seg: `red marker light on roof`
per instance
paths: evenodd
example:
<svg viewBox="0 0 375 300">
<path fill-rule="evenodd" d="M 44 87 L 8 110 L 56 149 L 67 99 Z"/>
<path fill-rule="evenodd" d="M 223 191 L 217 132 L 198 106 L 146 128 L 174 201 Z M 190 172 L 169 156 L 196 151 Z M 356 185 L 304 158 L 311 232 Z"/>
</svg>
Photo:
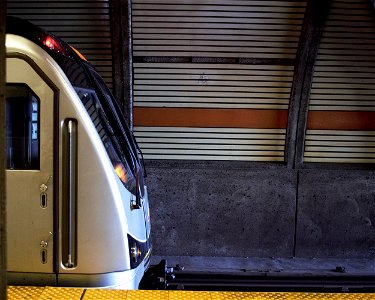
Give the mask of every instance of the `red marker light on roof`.
<svg viewBox="0 0 375 300">
<path fill-rule="evenodd" d="M 43 44 L 49 48 L 50 50 L 54 50 L 59 51 L 59 49 L 58 45 L 55 40 L 51 37 L 49 36 L 45 36 L 44 39 L 42 39 Z"/>
<path fill-rule="evenodd" d="M 51 36 L 47 34 L 43 34 L 38 37 L 41 42 L 52 51 L 65 55 L 67 55 L 67 50 L 66 52 L 65 47 Z"/>
<path fill-rule="evenodd" d="M 49 37 L 47 37 L 44 42 L 45 45 L 52 50 L 54 49 L 54 45 L 53 40 Z"/>
</svg>

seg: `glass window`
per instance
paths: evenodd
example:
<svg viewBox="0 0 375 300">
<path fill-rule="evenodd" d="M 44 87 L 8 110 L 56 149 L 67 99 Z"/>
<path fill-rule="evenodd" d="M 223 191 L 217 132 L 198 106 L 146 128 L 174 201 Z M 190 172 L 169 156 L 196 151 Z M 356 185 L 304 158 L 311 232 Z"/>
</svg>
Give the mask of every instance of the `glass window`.
<svg viewBox="0 0 375 300">
<path fill-rule="evenodd" d="M 40 149 L 39 120 L 40 120 L 39 107 L 40 103 L 39 99 L 26 84 L 19 83 L 15 84 L 7 84 L 6 89 L 6 145 L 7 169 L 15 169 L 38 170 L 40 166 L 39 147 Z"/>
</svg>

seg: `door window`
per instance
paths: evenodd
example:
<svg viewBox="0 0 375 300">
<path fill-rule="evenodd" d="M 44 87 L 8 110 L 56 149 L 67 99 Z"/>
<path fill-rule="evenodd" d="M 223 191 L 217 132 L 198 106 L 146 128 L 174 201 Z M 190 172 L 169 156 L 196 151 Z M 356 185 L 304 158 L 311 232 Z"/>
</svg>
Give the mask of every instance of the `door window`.
<svg viewBox="0 0 375 300">
<path fill-rule="evenodd" d="M 18 84 L 7 84 L 6 89 L 6 145 L 7 169 L 28 170 L 39 170 L 40 166 L 40 159 L 39 151 L 40 147 L 39 143 L 40 139 L 39 134 L 39 119 L 40 121 L 39 110 L 40 100 L 26 84 L 22 83 Z"/>
</svg>

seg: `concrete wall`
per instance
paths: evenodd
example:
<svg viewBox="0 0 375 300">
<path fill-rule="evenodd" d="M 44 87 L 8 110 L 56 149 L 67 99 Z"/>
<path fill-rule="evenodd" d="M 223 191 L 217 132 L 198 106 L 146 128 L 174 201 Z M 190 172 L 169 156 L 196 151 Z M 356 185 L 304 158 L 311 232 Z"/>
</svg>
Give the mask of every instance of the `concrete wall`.
<svg viewBox="0 0 375 300">
<path fill-rule="evenodd" d="M 291 170 L 281 165 L 247 163 L 146 161 L 153 230 L 154 255 L 191 256 L 277 257 L 375 257 L 375 172 L 369 171 L 338 170 L 334 171 L 322 170 Z"/>
<path fill-rule="evenodd" d="M 299 180 L 296 252 L 297 256 L 322 257 L 375 257 L 375 172 L 350 170 L 345 171 L 323 170 L 300 171 Z"/>
</svg>

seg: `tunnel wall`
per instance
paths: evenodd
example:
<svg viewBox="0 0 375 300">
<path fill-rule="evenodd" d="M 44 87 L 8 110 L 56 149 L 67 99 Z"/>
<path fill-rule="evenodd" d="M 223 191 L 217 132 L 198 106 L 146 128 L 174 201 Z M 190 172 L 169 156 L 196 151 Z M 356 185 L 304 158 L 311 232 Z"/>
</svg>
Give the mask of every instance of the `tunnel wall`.
<svg viewBox="0 0 375 300">
<path fill-rule="evenodd" d="M 341 170 L 304 170 L 299 172 L 298 196 L 297 225 L 296 255 L 306 257 L 375 257 L 375 175 L 375 171 Z"/>
<path fill-rule="evenodd" d="M 158 82 L 159 86 L 151 88 L 168 92 L 168 105 L 158 98 L 153 107 L 138 97 L 153 81 L 135 81 L 135 114 L 134 131 L 147 160 L 149 172 L 149 186 L 154 228 L 154 251 L 159 255 L 255 256 L 268 257 L 374 257 L 375 232 L 374 223 L 374 164 L 375 160 L 374 83 L 374 32 L 375 15 L 369 1 L 333 1 L 307 1 L 303 22 L 299 24 L 301 32 L 297 49 L 291 61 L 270 60 L 265 64 L 278 63 L 293 66 L 293 80 L 289 90 L 280 89 L 284 84 L 277 83 L 279 96 L 287 92 L 289 99 L 287 124 L 270 126 L 279 132 L 266 132 L 264 124 L 239 124 L 239 114 L 233 110 L 214 118 L 216 123 L 209 122 L 211 112 L 207 107 L 212 99 L 216 102 L 224 96 L 215 94 L 203 99 L 200 110 L 187 110 L 177 118 L 174 110 L 165 115 L 168 106 L 197 105 L 194 95 L 187 94 L 190 102 L 181 104 L 175 87 L 170 87 L 164 82 Z M 186 63 L 204 62 L 207 66 L 194 65 L 193 70 L 203 72 L 196 82 L 175 83 L 188 93 L 195 89 L 217 91 L 211 86 L 216 84 L 210 64 L 225 63 L 255 66 L 264 71 L 265 60 L 255 60 L 253 53 L 247 53 L 244 60 L 228 61 L 197 58 L 195 52 Z M 181 68 L 171 67 L 176 58 L 164 59 L 147 57 L 134 67 L 135 74 L 152 73 L 182 73 Z M 252 111 L 245 118 L 249 123 L 273 107 L 255 107 L 253 102 L 269 90 L 263 87 L 253 100 L 251 95 L 261 85 L 258 81 L 247 93 L 247 109 Z M 232 136 L 216 134 L 228 116 L 230 126 L 258 130 L 255 135 L 240 136 L 238 130 L 231 129 Z M 260 143 L 271 137 L 279 141 L 285 136 L 285 144 Z M 227 77 L 224 84 L 236 95 L 237 86 L 231 83 Z M 245 110 L 235 106 L 237 102 L 230 98 L 229 103 L 244 116 Z M 163 69 L 154 70 L 153 63 L 164 63 L 168 72 Z M 247 84 L 255 78 L 241 77 Z M 202 111 L 203 117 L 196 123 L 197 115 Z M 256 74 L 256 80 L 263 80 L 263 75 Z M 164 52 L 165 57 L 178 55 Z M 274 114 L 268 119 L 279 120 Z M 267 145 L 264 149 L 253 144 Z M 285 18 L 291 20 L 290 10 Z M 223 107 L 217 107 L 217 111 L 224 112 Z M 209 136 L 198 140 L 203 133 Z M 284 151 L 284 156 L 275 152 Z M 274 81 L 267 77 L 267 83 Z M 142 66 L 142 72 L 136 69 Z M 289 43 L 293 38 L 289 35 Z"/>
</svg>

